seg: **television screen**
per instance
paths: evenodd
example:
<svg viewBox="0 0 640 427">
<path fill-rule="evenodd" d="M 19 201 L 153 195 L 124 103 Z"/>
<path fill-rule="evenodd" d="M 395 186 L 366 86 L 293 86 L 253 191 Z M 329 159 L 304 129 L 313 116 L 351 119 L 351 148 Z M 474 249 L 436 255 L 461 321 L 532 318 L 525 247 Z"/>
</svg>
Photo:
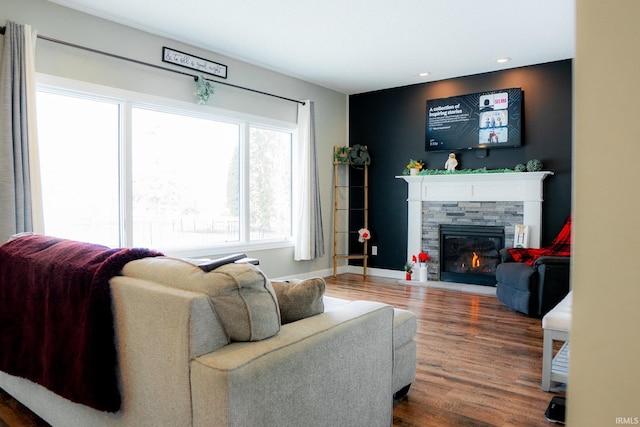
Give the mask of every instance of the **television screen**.
<svg viewBox="0 0 640 427">
<path fill-rule="evenodd" d="M 481 148 L 485 149 L 503 147 L 517 147 L 521 145 L 522 109 L 523 91 L 519 88 L 511 88 L 431 100 L 427 100 L 426 129 L 426 151 L 456 151 Z"/>
</svg>

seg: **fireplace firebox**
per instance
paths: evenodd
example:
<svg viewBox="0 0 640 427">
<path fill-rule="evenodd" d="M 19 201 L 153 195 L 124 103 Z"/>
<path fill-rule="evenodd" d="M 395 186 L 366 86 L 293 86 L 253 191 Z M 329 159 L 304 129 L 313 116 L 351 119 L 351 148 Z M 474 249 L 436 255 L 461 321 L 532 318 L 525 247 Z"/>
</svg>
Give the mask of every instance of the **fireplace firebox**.
<svg viewBox="0 0 640 427">
<path fill-rule="evenodd" d="M 500 249 L 504 248 L 505 236 L 504 227 L 494 226 L 462 225 L 458 224 L 440 224 L 439 229 L 439 253 L 440 281 L 495 286 L 496 281 L 495 274 L 496 268 L 500 261 Z"/>
</svg>

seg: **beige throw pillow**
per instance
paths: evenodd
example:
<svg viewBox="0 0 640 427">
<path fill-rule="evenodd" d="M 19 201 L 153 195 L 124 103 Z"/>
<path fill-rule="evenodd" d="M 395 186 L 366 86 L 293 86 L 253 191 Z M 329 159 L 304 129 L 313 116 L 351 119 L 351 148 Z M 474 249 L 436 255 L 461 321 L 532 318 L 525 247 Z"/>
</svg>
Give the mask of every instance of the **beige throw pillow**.
<svg viewBox="0 0 640 427">
<path fill-rule="evenodd" d="M 149 280 L 172 287 L 207 294 L 218 317 L 227 334 L 232 341 L 257 341 L 276 335 L 280 329 L 280 318 L 276 295 L 269 281 L 260 269 L 250 264 L 227 264 L 209 272 L 205 272 L 196 265 L 185 260 L 166 257 L 155 257 L 129 262 L 122 270 L 126 276 Z"/>
<path fill-rule="evenodd" d="M 277 296 L 278 303 L 280 310 L 281 323 L 285 324 L 289 323 L 318 314 L 323 313 L 324 309 L 323 297 L 327 286 L 323 278 L 312 278 L 307 280 L 273 281 L 271 282 Z"/>
</svg>

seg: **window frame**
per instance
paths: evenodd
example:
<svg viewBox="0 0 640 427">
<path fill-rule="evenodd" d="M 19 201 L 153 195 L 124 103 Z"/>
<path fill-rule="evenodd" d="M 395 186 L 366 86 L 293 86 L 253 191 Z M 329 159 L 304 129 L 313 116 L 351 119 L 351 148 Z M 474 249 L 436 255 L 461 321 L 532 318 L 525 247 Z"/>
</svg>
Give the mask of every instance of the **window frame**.
<svg viewBox="0 0 640 427">
<path fill-rule="evenodd" d="M 219 243 L 204 247 L 196 247 L 185 250 L 158 247 L 153 248 L 173 256 L 192 257 L 282 248 L 294 246 L 294 235 L 279 239 L 250 240 L 249 219 L 249 155 L 250 131 L 251 127 L 282 132 L 291 134 L 292 148 L 291 157 L 296 158 L 298 143 L 297 124 L 293 123 L 205 105 L 201 105 L 152 95 L 44 74 L 37 73 L 36 78 L 37 91 L 76 97 L 119 104 L 119 180 L 118 184 L 119 200 L 119 245 L 123 247 L 133 247 L 131 228 L 133 223 L 132 184 L 132 112 L 134 108 L 142 108 L 165 113 L 176 114 L 239 125 L 240 161 L 239 173 L 240 179 L 240 233 L 238 242 Z M 294 217 L 295 195 L 292 191 L 291 200 L 291 233 L 294 233 Z M 291 186 L 296 178 L 297 169 L 291 165 Z"/>
</svg>

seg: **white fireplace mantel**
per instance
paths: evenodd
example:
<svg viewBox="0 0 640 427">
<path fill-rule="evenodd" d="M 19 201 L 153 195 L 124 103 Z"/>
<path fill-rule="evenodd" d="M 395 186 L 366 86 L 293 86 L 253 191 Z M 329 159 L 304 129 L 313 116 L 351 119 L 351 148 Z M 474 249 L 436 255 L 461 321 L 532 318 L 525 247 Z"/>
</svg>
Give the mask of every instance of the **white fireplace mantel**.
<svg viewBox="0 0 640 427">
<path fill-rule="evenodd" d="M 404 180 L 408 183 L 408 226 L 407 255 L 416 254 L 421 251 L 421 233 L 416 231 L 421 230 L 423 202 L 434 201 L 506 201 L 523 202 L 524 208 L 523 223 L 530 226 L 529 242 L 531 247 L 539 247 L 540 243 L 542 214 L 543 190 L 543 180 L 554 172 L 543 171 L 539 172 L 483 173 L 473 174 L 455 174 L 404 176 L 395 177 Z"/>
</svg>

